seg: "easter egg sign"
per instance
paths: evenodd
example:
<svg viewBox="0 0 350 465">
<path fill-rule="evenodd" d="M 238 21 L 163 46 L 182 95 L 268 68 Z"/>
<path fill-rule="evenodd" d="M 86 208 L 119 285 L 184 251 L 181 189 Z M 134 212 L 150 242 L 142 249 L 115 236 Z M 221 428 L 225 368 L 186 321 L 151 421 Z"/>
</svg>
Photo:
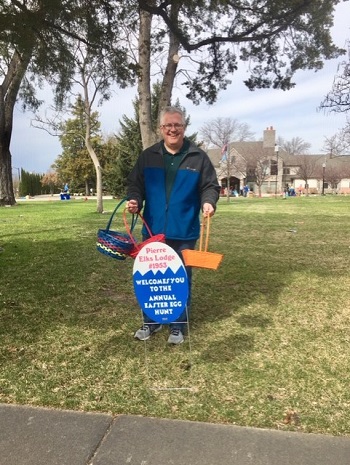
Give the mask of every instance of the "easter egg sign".
<svg viewBox="0 0 350 465">
<path fill-rule="evenodd" d="M 139 304 L 143 311 L 149 318 L 158 323 L 164 324 L 168 324 L 177 320 L 186 307 L 188 295 L 188 282 L 186 270 L 184 265 L 178 254 L 169 245 L 159 242 L 152 242 L 145 245 L 140 251 L 135 259 L 133 269 L 133 281 L 135 294 Z"/>
</svg>

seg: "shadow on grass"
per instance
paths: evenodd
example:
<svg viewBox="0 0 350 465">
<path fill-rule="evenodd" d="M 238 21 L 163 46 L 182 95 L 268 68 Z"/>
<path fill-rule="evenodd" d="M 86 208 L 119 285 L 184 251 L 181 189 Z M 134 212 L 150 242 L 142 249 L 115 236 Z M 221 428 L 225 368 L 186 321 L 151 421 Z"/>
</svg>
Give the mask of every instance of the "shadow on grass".
<svg viewBox="0 0 350 465">
<path fill-rule="evenodd" d="M 255 328 L 265 328 L 271 325 L 272 323 L 272 319 L 265 316 L 261 314 L 254 314 L 256 315 L 248 314 L 243 314 L 239 316 L 238 316 L 236 320 L 242 327 Z"/>
<path fill-rule="evenodd" d="M 254 351 L 254 339 L 253 335 L 243 334 L 244 333 L 238 334 L 229 335 L 223 340 L 219 341 L 215 341 L 215 343 L 209 345 L 206 350 L 201 353 L 201 358 L 207 362 L 220 363 L 225 363 L 234 361 L 237 357 L 243 354 Z"/>
<path fill-rule="evenodd" d="M 18 345 L 27 342 L 33 342 L 43 333 L 54 330 L 56 326 L 61 325 L 104 331 L 110 328 L 122 326 L 128 317 L 137 319 L 139 312 L 133 292 L 132 279 L 132 262 L 113 260 L 97 252 L 95 245 L 96 238 L 91 236 L 86 238 L 77 237 L 76 240 L 63 238 L 55 241 L 25 240 L 15 239 L 7 246 L 2 254 L 3 269 L 2 292 L 0 311 L 0 333 L 9 340 L 17 341 Z"/>
<path fill-rule="evenodd" d="M 86 330 L 104 331 L 129 326 L 126 335 L 121 336 L 119 347 L 121 351 L 140 323 L 140 315 L 134 294 L 132 282 L 133 260 L 118 261 L 99 254 L 95 247 L 96 236 L 92 234 L 74 236 L 74 230 L 54 241 L 46 241 L 41 238 L 23 239 L 14 237 L 2 253 L 3 276 L 2 285 L 2 301 L 3 307 L 0 311 L 0 333 L 17 345 L 36 340 L 42 332 L 51 331 L 59 324 Z M 289 281 L 291 272 L 302 269 L 317 275 L 333 274 L 333 269 L 310 249 L 298 250 L 303 245 L 296 241 L 283 238 L 286 233 L 283 226 L 282 239 L 266 242 L 262 241 L 263 235 L 256 242 L 242 241 L 240 246 L 231 251 L 227 250 L 222 264 L 218 270 L 194 270 L 192 307 L 190 320 L 194 330 L 204 323 L 217 322 L 234 317 L 236 322 L 243 327 L 266 328 L 272 321 L 261 313 L 256 314 L 246 308 L 256 303 L 272 308 L 277 305 L 280 294 Z M 233 335 L 230 339 L 230 350 L 234 350 L 235 340 Z M 276 246 L 283 248 L 283 254 L 277 252 Z M 228 344 L 222 342 L 222 350 Z M 282 243 L 287 240 L 288 248 Z M 94 228 L 90 222 L 88 229 Z M 242 347 L 242 340 L 237 347 Z M 108 350 L 107 346 L 100 349 Z"/>
<path fill-rule="evenodd" d="M 236 315 L 239 320 L 237 320 L 242 326 L 257 327 L 267 327 L 271 322 L 269 318 L 261 314 L 250 314 L 247 309 L 255 304 L 263 304 L 264 306 L 273 307 L 278 303 L 279 296 L 289 279 L 287 275 L 270 272 L 267 266 L 262 274 L 260 271 L 255 273 L 251 272 L 238 274 L 224 268 L 219 272 L 211 274 L 198 273 L 194 281 L 192 307 L 191 314 L 194 325 L 198 325 L 202 322 L 214 322 L 231 318 Z"/>
</svg>

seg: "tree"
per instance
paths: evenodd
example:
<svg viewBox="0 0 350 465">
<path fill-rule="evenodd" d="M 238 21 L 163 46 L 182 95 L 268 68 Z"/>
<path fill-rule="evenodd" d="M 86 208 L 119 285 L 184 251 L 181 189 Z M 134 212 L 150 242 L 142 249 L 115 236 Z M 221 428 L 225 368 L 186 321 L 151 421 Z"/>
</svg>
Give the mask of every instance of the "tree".
<svg viewBox="0 0 350 465">
<path fill-rule="evenodd" d="M 330 137 L 329 138 L 325 137 L 323 148 L 324 152 L 328 153 L 330 158 L 345 156 L 350 154 L 350 126 L 349 124 L 337 133 Z"/>
<path fill-rule="evenodd" d="M 42 177 L 40 174 L 27 172 L 26 170 L 22 169 L 21 172 L 21 180 L 19 188 L 19 192 L 20 196 L 33 196 L 42 194 L 43 188 L 42 190 L 42 185 L 40 181 Z"/>
<path fill-rule="evenodd" d="M 225 143 L 234 141 L 239 142 L 245 141 L 253 139 L 254 134 L 246 123 L 241 123 L 235 119 L 227 117 L 225 118 L 219 117 L 206 122 L 200 129 L 200 134 L 206 144 L 212 147 L 222 148 Z"/>
<path fill-rule="evenodd" d="M 67 93 L 73 93 L 76 88 L 80 88 L 81 92 L 79 96 L 81 109 L 82 108 L 80 122 L 82 127 L 78 129 L 77 135 L 83 138 L 84 146 L 93 164 L 95 175 L 95 180 L 97 203 L 97 212 L 102 213 L 103 209 L 102 180 L 102 170 L 101 161 L 95 149 L 95 145 L 92 139 L 95 124 L 93 108 L 95 104 L 102 104 L 103 101 L 109 99 L 111 95 L 110 88 L 112 82 L 117 82 L 121 86 L 125 86 L 128 79 L 131 80 L 127 70 L 120 61 L 124 58 L 118 54 L 111 53 L 109 48 L 100 47 L 96 50 L 95 46 L 88 45 L 84 42 L 80 40 L 75 40 L 74 56 L 74 60 L 76 71 L 70 78 L 70 84 L 68 84 L 68 89 L 73 89 Z M 85 176 L 86 192 L 88 196 L 88 178 Z M 55 123 L 48 121 L 49 125 L 55 127 Z M 79 161 L 83 162 L 83 157 L 79 156 Z M 79 34 L 84 37 L 84 30 Z M 61 110 L 59 104 L 57 110 Z M 74 128 L 70 128 L 71 133 Z"/>
<path fill-rule="evenodd" d="M 348 113 L 350 110 L 350 40 L 347 43 L 347 60 L 342 60 L 338 66 L 338 71 L 334 79 L 332 88 L 321 103 L 320 108 L 330 112 L 341 113 Z M 348 117 L 345 127 L 343 128 L 330 138 L 325 138 L 324 150 L 329 153 L 331 157 L 337 157 L 350 154 L 350 121 Z"/>
<path fill-rule="evenodd" d="M 329 138 L 325 137 L 325 139 L 323 147 L 323 151 L 329 154 L 330 158 L 346 156 L 350 155 L 350 121 L 348 121 L 344 128 L 340 129 L 337 133 L 330 137 Z"/>
<path fill-rule="evenodd" d="M 116 138 L 117 157 L 116 160 L 112 165 L 113 169 L 108 176 L 110 189 L 112 186 L 114 194 L 124 196 L 126 192 L 126 180 L 137 158 L 142 150 L 142 144 L 139 120 L 138 100 L 137 99 L 133 101 L 134 113 L 133 119 L 123 114 L 121 122 L 120 120 L 121 130 Z"/>
<path fill-rule="evenodd" d="M 234 165 L 235 159 L 235 155 L 232 154 L 232 150 L 229 143 L 227 141 L 223 146 L 221 150 L 221 159 L 219 163 L 220 167 L 218 171 L 218 176 L 221 180 L 221 178 L 226 178 L 226 194 L 227 202 L 231 201 L 230 200 L 231 190 L 231 176 L 233 176 L 235 168 Z"/>
<path fill-rule="evenodd" d="M 278 146 L 287 154 L 292 156 L 299 155 L 306 155 L 311 147 L 311 143 L 305 142 L 302 138 L 298 137 L 294 137 L 289 141 L 285 141 L 283 138 L 279 137 L 278 140 Z"/>
<path fill-rule="evenodd" d="M 331 91 L 329 92 L 321 103 L 320 108 L 325 109 L 331 112 L 340 113 L 346 113 L 350 111 L 350 40 L 347 43 L 347 59 L 340 62 L 337 73 L 334 79 Z"/>
<path fill-rule="evenodd" d="M 205 0 L 196 1 L 172 1 L 138 0 L 141 10 L 160 17 L 188 54 L 199 49 L 211 52 L 206 58 L 206 62 L 202 61 L 198 62 L 197 77 L 192 83 L 187 82 L 192 98 L 205 96 L 209 101 L 216 98 L 218 88 L 225 86 L 224 76 L 237 69 L 239 60 L 249 62 L 251 75 L 245 82 L 250 89 L 266 87 L 289 89 L 294 86 L 292 79 L 295 72 L 300 69 L 322 68 L 322 58 L 331 59 L 343 52 L 333 44 L 330 34 L 330 28 L 333 24 L 332 18 L 333 10 L 340 0 L 330 0 L 294 2 L 283 0 L 276 2 L 268 1 L 263 4 L 257 0 L 251 0 L 245 4 L 223 0 L 213 3 Z M 235 48 L 224 48 L 224 44 L 240 44 L 239 51 Z M 286 47 L 286 41 L 293 36 L 293 41 Z"/>
<path fill-rule="evenodd" d="M 296 176 L 300 178 L 305 182 L 306 193 L 308 196 L 309 190 L 309 180 L 314 177 L 317 177 L 317 172 L 318 168 L 317 163 L 318 162 L 317 158 L 308 156 L 309 155 L 303 155 L 299 157 L 299 166 L 297 170 Z"/>
<path fill-rule="evenodd" d="M 217 148 L 221 149 L 221 157 L 219 175 L 221 177 L 226 177 L 227 191 L 227 200 L 229 203 L 230 197 L 230 179 L 234 172 L 234 167 L 235 157 L 232 153 L 230 144 L 233 142 L 239 142 L 251 140 L 254 134 L 246 123 L 240 123 L 237 119 L 219 117 L 206 122 L 200 129 L 200 134 L 203 139 L 205 144 L 210 148 Z"/>
<path fill-rule="evenodd" d="M 75 40 L 74 59 L 76 73 L 70 77 L 70 83 L 68 86 L 68 95 L 74 93 L 76 88 L 80 88 L 81 92 L 80 99 L 80 105 L 82 110 L 80 120 L 81 126 L 76 134 L 82 137 L 87 153 L 91 160 L 95 171 L 95 188 L 97 200 L 97 212 L 102 213 L 103 209 L 102 182 L 102 170 L 101 161 L 95 149 L 96 143 L 92 139 L 95 122 L 93 108 L 95 104 L 102 104 L 103 101 L 109 99 L 111 95 L 110 87 L 113 82 L 117 82 L 121 86 L 125 86 L 128 79 L 132 79 L 124 66 L 119 62 L 124 58 L 118 54 L 111 53 L 109 48 L 99 47 L 97 51 L 95 46 L 88 45 L 80 40 Z M 88 186 L 89 180 L 85 175 L 86 194 L 88 195 L 89 190 Z M 56 128 L 55 119 L 47 122 L 49 126 Z M 82 163 L 84 159 L 82 151 L 80 155 L 76 160 Z M 84 30 L 79 34 L 84 37 Z M 60 111 L 60 104 L 56 110 Z M 70 133 L 74 129 L 70 127 Z M 91 163 L 87 163 L 88 168 Z"/>
<path fill-rule="evenodd" d="M 102 48 L 97 55 L 95 50 L 89 46 L 85 47 L 83 43 L 79 42 L 77 46 L 75 61 L 78 72 L 79 78 L 74 80 L 74 83 L 81 86 L 83 91 L 84 120 L 84 144 L 93 163 L 95 171 L 96 179 L 97 212 L 102 213 L 103 209 L 102 182 L 102 166 L 98 155 L 96 152 L 92 138 L 92 134 L 94 123 L 93 118 L 94 114 L 92 110 L 95 102 L 100 94 L 100 102 L 110 98 L 110 94 L 109 89 L 112 81 L 115 80 L 123 86 L 129 76 L 115 74 L 118 69 L 121 69 L 119 60 L 122 58 L 117 55 L 113 54 L 114 60 L 110 57 L 106 59 L 106 51 Z"/>
<path fill-rule="evenodd" d="M 186 76 L 182 84 L 188 89 L 186 97 L 197 103 L 203 99 L 210 103 L 215 102 L 218 92 L 226 88 L 231 81 L 226 77 L 236 71 L 240 62 L 249 62 L 250 76 L 244 82 L 250 90 L 272 87 L 278 89 L 288 90 L 296 85 L 292 80 L 296 71 L 302 69 L 322 69 L 324 59 L 334 58 L 345 52 L 333 44 L 330 34 L 330 28 L 333 24 L 333 11 L 339 0 L 325 0 L 317 2 L 310 0 L 292 2 L 285 0 L 261 2 L 257 0 L 235 3 L 224 0 L 213 2 L 203 0 L 195 2 L 189 1 L 171 1 L 139 0 L 142 26 L 139 31 L 140 69 L 139 77 L 143 99 L 140 103 L 140 110 L 144 118 L 141 128 L 141 132 L 150 130 L 147 121 L 149 97 L 150 56 L 147 55 L 149 48 L 154 48 L 158 54 L 166 53 L 163 78 L 164 93 L 161 102 L 160 110 L 169 103 L 172 88 L 176 74 Z M 191 66 L 186 69 L 178 69 L 181 53 L 191 57 Z M 162 21 L 157 23 L 158 29 L 151 34 L 152 18 L 159 17 Z"/>
<path fill-rule="evenodd" d="M 258 155 L 257 153 L 256 159 L 256 163 L 250 165 L 252 171 L 254 168 L 255 182 L 258 188 L 258 193 L 259 197 L 262 197 L 262 186 L 266 180 L 269 176 L 269 172 L 270 160 L 269 156 L 266 154 L 262 154 Z M 248 172 L 250 171 L 249 164 L 248 166 Z M 254 167 L 255 164 L 255 169 Z"/>
<path fill-rule="evenodd" d="M 111 26 L 111 18 L 119 22 L 119 2 L 101 2 L 97 0 L 32 0 L 20 2 L 12 0 L 3 0 L 0 15 L 0 75 L 2 79 L 0 86 L 0 205 L 13 205 L 15 201 L 12 184 L 10 147 L 13 122 L 13 110 L 17 99 L 21 99 L 24 108 L 37 109 L 41 102 L 35 96 L 35 88 L 47 81 L 55 86 L 55 99 L 57 104 L 62 103 L 66 93 L 72 83 L 71 78 L 75 71 L 74 50 L 75 40 L 82 40 L 105 60 L 106 54 L 100 54 L 102 43 L 110 50 L 109 57 L 118 56 L 120 66 L 115 69 L 115 76 L 132 76 L 123 45 L 116 44 L 116 28 Z M 84 31 L 84 36 L 80 38 L 76 31 Z"/>
<path fill-rule="evenodd" d="M 34 85 L 26 76 L 27 71 L 38 72 L 41 76 L 57 72 L 58 58 L 64 54 L 64 47 L 59 38 L 57 28 L 58 24 L 69 33 L 66 11 L 71 11 L 65 0 L 63 3 L 64 9 L 60 9 L 58 0 L 43 1 L 21 2 L 3 1 L 0 16 L 0 41 L 1 59 L 0 74 L 3 78 L 0 88 L 0 205 L 11 205 L 15 203 L 12 186 L 11 175 L 11 159 L 10 146 L 12 130 L 14 106 L 18 96 L 22 97 L 24 104 L 36 108 L 39 103 L 34 97 Z M 63 76 L 68 69 L 63 62 L 62 67 Z M 50 43 L 50 48 L 46 45 Z"/>
<path fill-rule="evenodd" d="M 73 118 L 69 119 L 63 123 L 59 124 L 60 135 L 59 136 L 63 151 L 58 157 L 54 163 L 54 167 L 63 183 L 68 182 L 73 190 L 82 185 L 85 187 L 85 194 L 89 196 L 89 188 L 95 186 L 94 177 L 94 167 L 85 144 L 86 122 L 85 106 L 82 97 L 79 95 L 76 101 L 72 106 L 72 112 Z M 90 143 L 95 150 L 101 143 L 100 124 L 97 111 L 90 114 L 90 124 L 89 131 Z"/>
<path fill-rule="evenodd" d="M 59 188 L 62 184 L 61 180 L 59 178 L 58 174 L 54 171 L 48 171 L 47 173 L 42 176 L 41 181 L 42 186 L 48 188 L 51 195 L 55 194 L 55 190 Z"/>
<path fill-rule="evenodd" d="M 125 181 L 125 177 L 122 178 L 119 168 L 119 164 L 120 152 L 116 136 L 110 135 L 104 139 L 100 149 L 100 153 L 102 153 L 104 158 L 106 161 L 103 168 L 103 189 L 112 195 L 117 196 L 124 197 L 125 195 L 124 185 Z"/>
<path fill-rule="evenodd" d="M 219 91 L 225 89 L 230 81 L 228 77 L 237 70 L 240 62 L 249 62 L 250 77 L 244 82 L 250 90 L 270 87 L 287 90 L 294 86 L 292 79 L 297 69 L 322 69 L 324 59 L 335 58 L 344 52 L 333 44 L 330 34 L 334 8 L 340 0 L 267 1 L 251 0 L 235 3 L 224 0 L 175 1 L 145 0 L 112 1 L 84 0 L 34 0 L 23 2 L 3 0 L 4 7 L 0 14 L 0 45 L 3 55 L 0 71 L 3 77 L 0 92 L 0 205 L 14 203 L 11 181 L 11 162 L 10 145 L 13 117 L 13 107 L 18 97 L 25 98 L 26 105 L 37 106 L 32 78 L 57 83 L 51 79 L 59 75 L 56 97 L 58 102 L 62 100 L 71 83 L 71 77 L 74 72 L 74 39 L 80 39 L 98 54 L 102 47 L 110 52 L 102 55 L 104 61 L 114 55 L 120 58 L 115 75 L 123 74 L 128 69 L 126 81 L 133 76 L 133 70 L 137 69 L 140 98 L 140 121 L 143 144 L 148 145 L 159 136 L 152 128 L 149 108 L 150 102 L 150 66 L 155 54 L 164 59 L 160 68 L 163 77 L 159 111 L 169 104 L 176 76 L 184 77 L 182 84 L 188 89 L 186 96 L 196 103 L 203 99 L 210 103 L 215 102 Z M 139 60 L 130 67 L 133 50 L 126 54 L 125 41 L 132 43 L 135 32 L 139 45 Z M 179 63 L 187 59 L 190 55 L 188 67 L 179 69 Z M 84 31 L 84 37 L 79 37 L 80 31 Z"/>
<path fill-rule="evenodd" d="M 143 148 L 140 119 L 140 99 L 136 98 L 133 102 L 134 115 L 131 118 L 124 114 L 119 122 L 121 129 L 114 139 L 109 139 L 104 149 L 114 151 L 116 157 L 109 162 L 105 168 L 105 175 L 106 185 L 109 191 L 116 195 L 124 196 L 126 191 L 126 179 Z M 152 87 L 150 110 L 151 124 L 153 133 L 156 133 L 156 128 L 158 121 L 158 113 L 160 93 L 161 89 L 158 81 Z"/>
<path fill-rule="evenodd" d="M 240 156 L 236 164 L 237 169 L 244 174 L 244 177 L 248 180 L 254 181 L 258 188 L 258 194 L 260 198 L 262 195 L 262 185 L 270 175 L 271 157 L 271 149 L 262 147 L 260 143 L 253 143 L 246 146 L 241 146 L 240 151 L 239 150 Z"/>
<path fill-rule="evenodd" d="M 344 177 L 344 167 L 338 165 L 336 166 L 328 163 L 325 170 L 324 171 L 325 175 L 324 180 L 331 186 L 333 193 L 336 192 L 338 185 Z M 322 174 L 319 178 L 323 180 L 323 172 Z"/>
</svg>

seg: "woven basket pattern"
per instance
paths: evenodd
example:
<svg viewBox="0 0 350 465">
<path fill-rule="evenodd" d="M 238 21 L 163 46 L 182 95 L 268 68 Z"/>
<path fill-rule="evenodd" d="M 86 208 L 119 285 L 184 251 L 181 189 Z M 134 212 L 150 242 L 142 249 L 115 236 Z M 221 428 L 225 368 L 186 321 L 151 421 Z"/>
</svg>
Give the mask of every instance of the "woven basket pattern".
<svg viewBox="0 0 350 465">
<path fill-rule="evenodd" d="M 120 232 L 108 230 L 99 229 L 97 239 L 96 245 L 99 252 L 116 259 L 123 260 L 127 259 L 128 253 L 133 249 L 133 244 L 130 240 L 129 236 Z"/>
<path fill-rule="evenodd" d="M 132 231 L 136 223 L 137 218 L 133 216 L 133 220 L 130 229 L 129 227 L 130 234 L 125 232 L 117 231 L 110 229 L 112 222 L 119 208 L 125 201 L 124 198 L 116 207 L 111 216 L 108 222 L 106 229 L 99 229 L 97 235 L 97 240 L 96 244 L 97 250 L 103 254 L 115 259 L 121 260 L 125 260 L 134 247 L 134 243 L 132 239 Z"/>
</svg>

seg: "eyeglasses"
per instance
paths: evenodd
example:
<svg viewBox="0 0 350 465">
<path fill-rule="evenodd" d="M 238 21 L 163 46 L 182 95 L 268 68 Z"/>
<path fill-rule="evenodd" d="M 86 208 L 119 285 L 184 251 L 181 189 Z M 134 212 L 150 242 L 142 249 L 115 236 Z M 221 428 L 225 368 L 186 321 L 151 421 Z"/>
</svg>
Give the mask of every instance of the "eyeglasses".
<svg viewBox="0 0 350 465">
<path fill-rule="evenodd" d="M 170 130 L 174 128 L 176 130 L 178 130 L 184 128 L 184 126 L 186 125 L 177 123 L 171 124 L 173 123 L 170 123 L 159 126 L 163 129 Z"/>
</svg>

